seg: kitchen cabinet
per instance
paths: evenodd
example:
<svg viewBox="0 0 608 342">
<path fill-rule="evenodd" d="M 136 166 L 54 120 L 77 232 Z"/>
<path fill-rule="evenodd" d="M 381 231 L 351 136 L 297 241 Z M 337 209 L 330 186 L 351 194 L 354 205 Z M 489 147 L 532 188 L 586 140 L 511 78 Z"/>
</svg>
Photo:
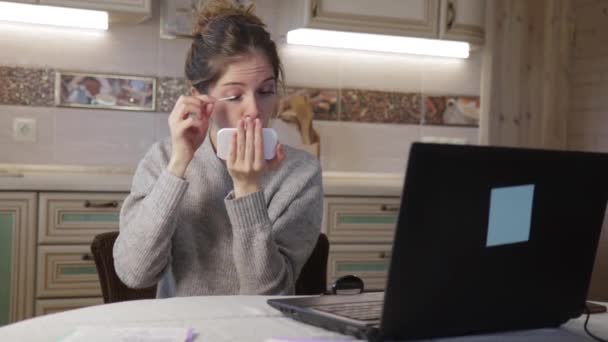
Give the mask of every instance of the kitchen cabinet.
<svg viewBox="0 0 608 342">
<path fill-rule="evenodd" d="M 135 23 L 139 23 L 151 17 L 151 0 L 113 0 L 109 1 L 99 0 L 39 0 L 38 3 L 42 5 L 56 6 L 105 11 L 109 13 L 110 22 Z"/>
<path fill-rule="evenodd" d="M 103 304 L 103 300 L 100 296 L 99 298 L 88 298 L 66 299 L 42 299 L 36 301 L 35 310 L 35 315 L 38 316 L 55 313 L 57 313 L 69 310 L 90 306 Z"/>
<path fill-rule="evenodd" d="M 324 200 L 324 219 L 326 226 L 326 233 L 330 241 L 338 243 L 388 243 L 392 242 L 396 224 L 400 201 L 398 197 L 342 197 L 326 196 Z"/>
<path fill-rule="evenodd" d="M 36 267 L 36 313 L 41 314 L 71 309 L 103 301 L 96 267 L 90 251 L 90 244 L 97 234 L 119 230 L 119 210 L 128 193 L 66 192 L 41 192 L 39 195 L 37 260 Z"/>
<path fill-rule="evenodd" d="M 55 168 L 31 167 L 23 169 L 4 169 L 5 174 L 16 173 L 21 177 L 2 177 L 0 184 L 0 279 L 0 325 L 31 317 L 99 304 L 103 302 L 94 261 L 90 251 L 90 244 L 96 234 L 119 230 L 119 212 L 132 184 L 132 174 L 120 169 L 67 167 L 60 171 Z M 325 190 L 323 228 L 331 243 L 328 264 L 329 285 L 339 277 L 348 274 L 355 274 L 363 277 L 368 290 L 382 290 L 385 285 L 392 240 L 404 175 L 323 172 L 323 185 Z"/>
<path fill-rule="evenodd" d="M 33 315 L 34 283 L 34 273 L 36 238 L 36 194 L 32 192 L 0 192 L 0 326 L 34 316 Z"/>
<path fill-rule="evenodd" d="M 484 22 L 485 0 L 379 0 L 375 1 L 359 0 L 293 0 L 280 2 L 279 36 L 284 35 L 289 31 L 298 28 L 314 28 L 331 30 L 394 35 L 425 38 L 444 39 L 466 41 L 476 44 L 482 44 L 484 35 Z"/>
<path fill-rule="evenodd" d="M 482 45 L 484 40 L 485 0 L 442 0 L 441 7 L 439 37 L 442 39 L 450 40 L 467 41 L 473 44 Z"/>
<path fill-rule="evenodd" d="M 355 275 L 359 277 L 364 281 L 365 291 L 383 291 L 386 285 L 392 244 L 339 244 L 335 243 L 330 245 L 330 251 L 328 259 L 328 271 L 327 278 L 330 286 L 340 277 L 348 275 Z"/>
<path fill-rule="evenodd" d="M 357 196 L 325 196 L 324 203 L 323 232 L 327 235 L 330 242 L 330 249 L 328 261 L 328 289 L 340 277 L 351 274 L 358 276 L 364 281 L 366 290 L 384 290 L 388 274 L 388 268 L 400 202 L 400 198 L 395 196 L 381 197 Z"/>
<path fill-rule="evenodd" d="M 295 1 L 287 1 L 285 10 L 289 13 L 296 13 L 295 18 L 285 18 L 290 22 L 284 27 L 286 31 L 300 27 L 305 27 L 334 30 L 422 37 L 433 38 L 438 36 L 438 18 L 439 0 L 379 0 L 375 1 L 361 0 L 297 0 Z"/>
</svg>

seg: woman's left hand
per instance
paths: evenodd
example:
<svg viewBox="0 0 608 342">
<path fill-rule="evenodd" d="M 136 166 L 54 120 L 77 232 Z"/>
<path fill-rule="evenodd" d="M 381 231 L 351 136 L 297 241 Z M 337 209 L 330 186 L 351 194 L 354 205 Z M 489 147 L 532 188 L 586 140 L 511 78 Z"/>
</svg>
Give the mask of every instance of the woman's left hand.
<svg viewBox="0 0 608 342">
<path fill-rule="evenodd" d="M 284 155 L 280 144 L 277 144 L 275 158 L 267 162 L 264 158 L 262 127 L 261 121 L 258 119 L 252 120 L 248 117 L 243 120 L 239 120 L 237 127 L 237 131 L 234 135 L 230 143 L 229 156 L 227 160 L 227 165 L 228 171 L 233 180 L 235 198 L 243 197 L 260 190 L 260 180 L 262 175 L 267 168 L 276 168 L 284 158 Z"/>
</svg>

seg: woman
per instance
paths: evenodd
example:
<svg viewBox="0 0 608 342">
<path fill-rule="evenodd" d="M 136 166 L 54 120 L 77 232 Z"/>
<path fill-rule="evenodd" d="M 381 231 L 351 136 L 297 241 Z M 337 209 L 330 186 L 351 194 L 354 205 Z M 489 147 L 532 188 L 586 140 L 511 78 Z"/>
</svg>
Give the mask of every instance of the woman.
<svg viewBox="0 0 608 342">
<path fill-rule="evenodd" d="M 120 233 L 114 247 L 115 269 L 124 283 L 133 288 L 148 287 L 158 283 L 158 297 L 199 295 L 254 294 L 292 294 L 298 274 L 314 248 L 320 229 L 322 210 L 322 194 L 321 173 L 318 161 L 304 152 L 278 145 L 275 159 L 267 163 L 262 157 L 262 127 L 267 125 L 278 104 L 277 87 L 282 78 L 282 69 L 275 45 L 261 20 L 252 14 L 252 7 L 243 9 L 221 0 L 212 0 L 201 10 L 194 32 L 195 36 L 185 66 L 186 75 L 193 85 L 192 96 L 180 96 L 169 118 L 171 138 L 154 145 L 140 163 L 134 176 L 131 192 L 123 204 L 120 220 Z M 217 130 L 224 127 L 237 127 L 237 132 L 231 141 L 229 157 L 225 163 L 215 155 Z M 231 100 L 215 101 L 230 96 Z"/>
</svg>

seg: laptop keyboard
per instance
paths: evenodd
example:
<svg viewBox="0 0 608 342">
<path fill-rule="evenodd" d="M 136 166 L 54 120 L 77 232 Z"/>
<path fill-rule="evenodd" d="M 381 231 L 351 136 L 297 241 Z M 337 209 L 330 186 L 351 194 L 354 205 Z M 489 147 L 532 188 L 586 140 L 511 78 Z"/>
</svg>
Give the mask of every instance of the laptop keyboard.
<svg viewBox="0 0 608 342">
<path fill-rule="evenodd" d="M 379 321 L 381 317 L 383 301 L 373 301 L 371 302 L 367 302 L 345 303 L 321 305 L 312 306 L 311 308 L 324 312 L 357 320 L 364 321 Z"/>
</svg>

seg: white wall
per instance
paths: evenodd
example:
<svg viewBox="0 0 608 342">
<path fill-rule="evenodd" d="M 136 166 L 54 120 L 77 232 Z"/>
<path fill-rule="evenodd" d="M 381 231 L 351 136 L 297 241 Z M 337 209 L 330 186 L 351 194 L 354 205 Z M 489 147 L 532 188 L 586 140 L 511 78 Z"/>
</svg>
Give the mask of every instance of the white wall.
<svg viewBox="0 0 608 342">
<path fill-rule="evenodd" d="M 290 46 L 282 49 L 282 54 L 287 80 L 290 85 L 326 88 L 361 88 L 394 92 L 418 92 L 426 94 L 444 94 L 479 95 L 481 68 L 481 57 L 479 53 L 475 53 L 467 60 L 446 59 L 359 52 L 353 52 L 325 49 Z M 348 170 L 364 172 L 404 172 L 410 144 L 425 136 L 465 138 L 468 143 L 476 144 L 478 140 L 478 128 L 459 128 L 436 126 L 397 125 L 343 122 L 316 121 L 315 126 L 321 136 L 321 161 L 325 170 Z"/>
<path fill-rule="evenodd" d="M 294 85 L 336 88 L 347 88 L 351 87 L 385 91 L 410 92 L 469 95 L 478 95 L 480 90 L 481 64 L 481 54 L 477 52 L 472 53 L 471 57 L 467 60 L 378 53 L 298 46 L 285 46 L 281 50 L 288 83 Z"/>
<path fill-rule="evenodd" d="M 0 163 L 106 165 L 131 167 L 136 165 L 151 143 L 168 135 L 167 113 L 132 112 L 15 106 L 0 106 Z M 67 30 L 56 30 L 0 24 L 0 65 L 35 67 L 47 67 L 55 69 L 154 76 L 182 77 L 185 55 L 190 43 L 187 39 L 167 40 L 159 38 L 158 2 L 154 1 L 154 18 L 139 25 L 114 25 L 106 33 L 94 35 L 77 33 Z M 357 88 L 389 91 L 473 95 L 479 94 L 481 63 L 480 53 L 474 53 L 467 61 L 296 47 L 281 48 L 288 86 L 336 88 Z M 426 127 L 317 121 L 315 125 L 320 132 L 322 144 L 322 162 L 325 170 L 400 172 L 404 169 L 408 144 L 424 135 L 463 137 L 474 144 L 477 140 L 477 129 L 467 128 Z M 35 117 L 38 121 L 38 141 L 34 143 L 19 143 L 11 141 L 12 121 L 13 117 Z M 276 28 L 278 0 L 257 0 L 257 9 L 272 31 Z"/>
</svg>

